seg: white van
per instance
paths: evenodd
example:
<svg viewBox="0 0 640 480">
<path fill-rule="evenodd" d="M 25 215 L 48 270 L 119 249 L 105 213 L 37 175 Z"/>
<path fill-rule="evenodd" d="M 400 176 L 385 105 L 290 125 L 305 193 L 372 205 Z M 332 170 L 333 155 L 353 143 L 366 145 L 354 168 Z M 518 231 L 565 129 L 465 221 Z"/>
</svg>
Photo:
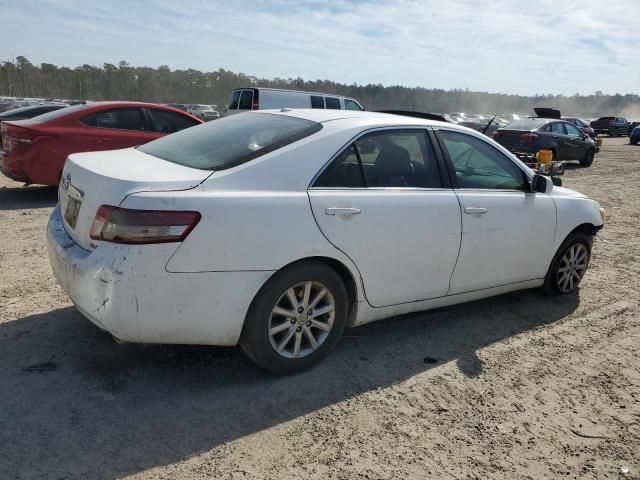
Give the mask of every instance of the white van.
<svg viewBox="0 0 640 480">
<path fill-rule="evenodd" d="M 236 113 L 249 110 L 256 110 L 288 108 L 338 109 L 363 111 L 363 107 L 354 99 L 342 96 L 313 92 L 264 88 L 239 88 L 232 92 L 228 108 L 228 114 Z"/>
</svg>

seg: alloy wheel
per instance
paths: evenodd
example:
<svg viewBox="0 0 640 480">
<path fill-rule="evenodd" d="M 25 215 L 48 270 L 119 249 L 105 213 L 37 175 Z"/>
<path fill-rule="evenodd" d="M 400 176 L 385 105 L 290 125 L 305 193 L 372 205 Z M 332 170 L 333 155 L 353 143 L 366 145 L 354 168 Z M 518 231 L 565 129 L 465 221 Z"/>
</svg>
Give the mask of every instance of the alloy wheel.
<svg viewBox="0 0 640 480">
<path fill-rule="evenodd" d="M 336 305 L 335 299 L 329 289 L 322 283 L 315 281 L 307 281 L 291 286 L 279 298 L 272 309 L 268 325 L 268 333 L 271 346 L 281 356 L 287 358 L 302 358 L 314 352 L 325 342 L 334 324 Z"/>
<path fill-rule="evenodd" d="M 574 290 L 581 280 L 588 266 L 588 251 L 585 245 L 581 243 L 576 243 L 567 249 L 561 258 L 556 275 L 556 284 L 560 293 L 568 293 Z"/>
</svg>

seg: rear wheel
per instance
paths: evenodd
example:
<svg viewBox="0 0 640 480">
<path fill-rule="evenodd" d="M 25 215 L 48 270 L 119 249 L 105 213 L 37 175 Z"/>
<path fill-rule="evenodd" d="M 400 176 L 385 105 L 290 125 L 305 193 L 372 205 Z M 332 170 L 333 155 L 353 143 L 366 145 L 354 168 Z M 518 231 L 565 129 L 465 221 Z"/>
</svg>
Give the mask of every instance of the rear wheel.
<svg viewBox="0 0 640 480">
<path fill-rule="evenodd" d="M 574 291 L 578 286 L 588 268 L 593 240 L 593 236 L 589 236 L 582 232 L 574 232 L 566 239 L 558 250 L 551 264 L 544 283 L 543 289 L 547 295 L 557 295 L 568 294 Z"/>
<path fill-rule="evenodd" d="M 347 292 L 340 276 L 323 262 L 311 261 L 294 265 L 275 274 L 261 290 L 250 307 L 240 341 L 241 348 L 259 366 L 277 375 L 287 375 L 308 369 L 320 362 L 337 343 L 346 324 L 349 304 Z"/>
<path fill-rule="evenodd" d="M 593 149 L 589 149 L 586 154 L 584 158 L 580 160 L 580 164 L 584 167 L 590 167 L 593 162 L 595 154 L 595 152 Z"/>
</svg>

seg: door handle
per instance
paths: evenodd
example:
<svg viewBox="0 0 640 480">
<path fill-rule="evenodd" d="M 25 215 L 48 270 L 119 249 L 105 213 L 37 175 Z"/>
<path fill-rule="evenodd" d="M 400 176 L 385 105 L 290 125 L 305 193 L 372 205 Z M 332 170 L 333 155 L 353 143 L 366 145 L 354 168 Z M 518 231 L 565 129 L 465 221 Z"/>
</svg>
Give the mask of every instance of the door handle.
<svg viewBox="0 0 640 480">
<path fill-rule="evenodd" d="M 473 207 L 465 207 L 464 209 L 464 213 L 469 214 L 483 214 L 488 212 L 488 209 L 484 207 L 475 207 L 471 206 Z"/>
<path fill-rule="evenodd" d="M 361 209 L 354 207 L 329 207 L 325 209 L 325 214 L 330 215 L 355 215 L 361 213 Z"/>
<path fill-rule="evenodd" d="M 96 139 L 96 142 L 99 143 L 104 143 L 109 142 L 109 139 L 103 138 L 100 138 Z"/>
</svg>

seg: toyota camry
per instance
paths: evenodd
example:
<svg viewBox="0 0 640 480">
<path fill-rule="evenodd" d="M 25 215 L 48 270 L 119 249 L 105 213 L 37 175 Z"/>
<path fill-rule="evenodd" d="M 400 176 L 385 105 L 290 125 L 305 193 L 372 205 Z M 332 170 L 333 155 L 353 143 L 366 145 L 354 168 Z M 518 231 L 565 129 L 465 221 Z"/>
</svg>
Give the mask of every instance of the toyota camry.
<svg viewBox="0 0 640 480">
<path fill-rule="evenodd" d="M 452 124 L 397 115 L 357 111 L 285 109 L 244 113 L 175 133 L 136 148 L 69 155 L 59 184 L 59 202 L 48 223 L 49 256 L 57 279 L 83 316 L 121 341 L 239 346 L 260 366 L 279 375 L 298 372 L 317 364 L 335 345 L 345 328 L 406 313 L 460 303 L 522 289 L 541 287 L 547 294 L 569 294 L 577 288 L 589 264 L 594 235 L 603 225 L 605 214 L 597 202 L 569 189 L 554 186 L 548 177 L 537 175 L 499 144 L 475 131 Z"/>
</svg>

